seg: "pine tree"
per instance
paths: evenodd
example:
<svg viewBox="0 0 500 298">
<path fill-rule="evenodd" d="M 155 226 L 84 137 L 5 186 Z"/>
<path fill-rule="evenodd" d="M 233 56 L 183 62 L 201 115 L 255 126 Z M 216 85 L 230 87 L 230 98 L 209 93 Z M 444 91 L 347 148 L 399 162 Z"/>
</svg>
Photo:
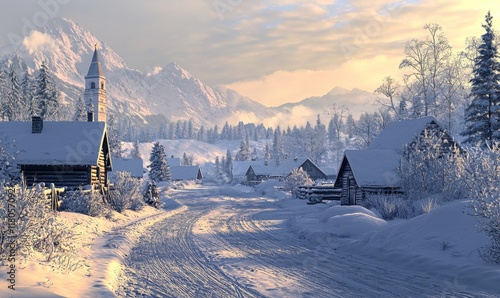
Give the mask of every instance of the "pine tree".
<svg viewBox="0 0 500 298">
<path fill-rule="evenodd" d="M 45 119 L 52 120 L 58 120 L 59 114 L 59 108 L 60 94 L 51 75 L 47 66 L 43 62 L 38 72 L 35 86 L 34 97 L 35 102 L 38 106 L 38 109 L 41 117 Z"/>
<path fill-rule="evenodd" d="M 39 115 L 38 106 L 35 102 L 34 97 L 34 85 L 33 76 L 31 76 L 27 69 L 21 81 L 21 93 L 23 105 L 25 105 L 26 113 L 23 120 L 28 120 L 34 115 Z"/>
<path fill-rule="evenodd" d="M 134 159 L 141 158 L 140 156 L 139 147 L 139 143 L 136 139 L 133 144 L 133 147 L 130 153 L 130 158 Z"/>
<path fill-rule="evenodd" d="M 478 55 L 475 60 L 473 71 L 474 76 L 471 80 L 472 87 L 470 95 L 471 101 L 470 105 L 466 108 L 466 128 L 462 135 L 466 137 L 465 142 L 473 145 L 477 145 L 481 147 L 490 147 L 498 143 L 500 139 L 500 65 L 498 61 L 499 56 L 495 42 L 495 35 L 492 26 L 492 17 L 489 11 L 485 18 L 486 24 L 482 26 L 487 32 L 481 36 L 482 42 L 478 49 Z"/>
<path fill-rule="evenodd" d="M 271 158 L 271 152 L 270 147 L 268 142 L 266 141 L 265 145 L 264 154 L 264 158 L 266 162 L 270 160 Z"/>
<path fill-rule="evenodd" d="M 162 182 L 171 181 L 170 167 L 168 164 L 166 154 L 163 146 L 157 141 L 153 146 L 149 160 L 151 164 L 147 167 L 150 169 L 149 176 L 150 179 L 156 182 Z"/>
<path fill-rule="evenodd" d="M 80 96 L 75 105 L 75 112 L 73 117 L 73 121 L 80 122 L 84 122 L 88 120 L 87 117 L 87 108 L 84 101 L 82 97 L 81 98 Z"/>
<path fill-rule="evenodd" d="M 225 164 L 225 172 L 226 172 L 228 176 L 230 181 L 234 180 L 233 179 L 233 158 L 230 151 L 228 150 L 227 149 Z"/>
</svg>

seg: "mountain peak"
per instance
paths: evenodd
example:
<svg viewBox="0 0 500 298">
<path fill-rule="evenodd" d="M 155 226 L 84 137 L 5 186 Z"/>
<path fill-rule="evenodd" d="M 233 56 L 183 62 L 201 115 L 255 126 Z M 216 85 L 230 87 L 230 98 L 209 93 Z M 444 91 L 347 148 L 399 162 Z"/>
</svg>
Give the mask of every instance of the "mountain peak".
<svg viewBox="0 0 500 298">
<path fill-rule="evenodd" d="M 334 87 L 328 94 L 329 95 L 342 95 L 346 94 L 350 92 L 349 90 L 338 86 Z"/>
</svg>

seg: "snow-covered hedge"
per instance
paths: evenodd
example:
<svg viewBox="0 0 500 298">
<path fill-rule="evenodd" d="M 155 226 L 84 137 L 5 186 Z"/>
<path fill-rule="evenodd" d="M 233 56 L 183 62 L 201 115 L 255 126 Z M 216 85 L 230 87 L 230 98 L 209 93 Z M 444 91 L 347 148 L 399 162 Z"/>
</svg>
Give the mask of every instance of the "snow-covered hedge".
<svg viewBox="0 0 500 298">
<path fill-rule="evenodd" d="M 107 217 L 110 215 L 111 209 L 109 205 L 105 202 L 103 196 L 99 193 L 94 191 L 88 190 L 78 190 L 74 191 L 67 191 L 62 199 L 61 211 L 75 212 L 79 213 L 93 217 Z"/>
</svg>

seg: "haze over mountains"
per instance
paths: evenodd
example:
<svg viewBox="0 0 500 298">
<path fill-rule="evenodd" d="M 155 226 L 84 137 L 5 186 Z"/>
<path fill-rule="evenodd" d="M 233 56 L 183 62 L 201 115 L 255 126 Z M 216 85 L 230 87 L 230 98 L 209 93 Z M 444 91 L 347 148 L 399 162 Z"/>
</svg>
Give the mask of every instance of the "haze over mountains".
<svg viewBox="0 0 500 298">
<path fill-rule="evenodd" d="M 230 89 L 219 87 L 211 87 L 194 77 L 186 70 L 176 63 L 171 63 L 163 67 L 156 67 L 153 71 L 146 73 L 127 67 L 125 61 L 106 44 L 100 41 L 92 34 L 70 20 L 61 18 L 54 18 L 41 31 L 33 31 L 24 39 L 23 44 L 4 48 L 1 60 L 2 65 L 13 63 L 18 70 L 37 69 L 43 61 L 53 73 L 67 103 L 72 103 L 83 95 L 83 85 L 95 44 L 99 45 L 101 61 L 108 83 L 108 108 L 120 118 L 126 116 L 131 118 L 134 123 L 149 123 L 162 116 L 170 121 L 183 120 L 192 120 L 195 125 L 212 126 L 216 124 L 221 125 L 226 121 L 233 123 L 240 121 L 286 126 L 295 124 L 302 125 L 307 121 L 314 121 L 318 113 L 326 120 L 326 112 L 334 103 L 349 106 L 350 111 L 355 115 L 363 111 L 374 110 L 375 97 L 372 93 L 356 89 L 350 91 L 337 87 L 324 96 L 308 98 L 298 103 L 291 103 L 272 108 L 263 105 Z"/>
</svg>

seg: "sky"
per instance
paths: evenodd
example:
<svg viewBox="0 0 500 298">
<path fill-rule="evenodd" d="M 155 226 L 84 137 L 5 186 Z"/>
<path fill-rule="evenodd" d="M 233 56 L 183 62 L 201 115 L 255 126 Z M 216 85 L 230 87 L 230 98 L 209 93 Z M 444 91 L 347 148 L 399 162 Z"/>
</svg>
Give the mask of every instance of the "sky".
<svg viewBox="0 0 500 298">
<path fill-rule="evenodd" d="M 491 9 L 494 27 L 500 30 L 500 0 L 412 0 L 408 1 L 362 0 L 193 0 L 185 1 L 143 0 L 0 0 L 0 45 L 7 45 L 13 35 L 22 36 L 30 24 L 42 27 L 48 18 L 62 17 L 71 19 L 110 46 L 123 58 L 129 67 L 145 72 L 174 61 L 210 86 L 225 86 L 268 106 L 275 106 L 288 102 L 296 102 L 308 97 L 324 95 L 337 86 L 348 89 L 357 88 L 371 92 L 377 88 L 386 76 L 400 77 L 399 64 L 404 57 L 404 46 L 411 38 L 426 39 L 426 32 L 423 28 L 426 23 L 439 23 L 456 53 L 464 48 L 466 38 L 483 34 L 484 15 Z"/>
</svg>

